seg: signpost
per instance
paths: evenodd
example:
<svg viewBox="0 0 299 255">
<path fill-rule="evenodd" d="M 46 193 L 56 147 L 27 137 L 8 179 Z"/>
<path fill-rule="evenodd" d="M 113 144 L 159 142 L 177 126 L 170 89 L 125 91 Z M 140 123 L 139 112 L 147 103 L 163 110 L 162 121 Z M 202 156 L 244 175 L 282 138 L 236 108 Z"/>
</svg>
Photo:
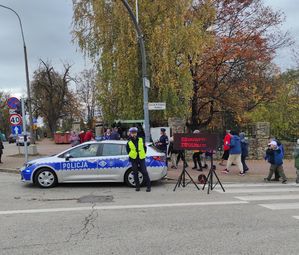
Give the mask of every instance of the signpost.
<svg viewBox="0 0 299 255">
<path fill-rule="evenodd" d="M 165 110 L 166 108 L 166 103 L 164 102 L 151 102 L 153 103 L 148 103 L 148 106 L 149 110 Z"/>
<path fill-rule="evenodd" d="M 15 97 L 12 97 L 7 100 L 7 106 L 10 108 L 9 111 L 10 114 L 9 121 L 11 125 L 11 133 L 16 135 L 18 136 L 22 134 L 23 132 L 24 136 L 24 145 L 25 163 L 27 163 L 28 159 L 27 135 L 26 128 L 26 116 L 25 111 L 24 100 L 21 100 L 21 103 L 19 99 Z M 20 103 L 21 105 L 23 117 L 19 114 L 16 113 L 17 109 L 20 108 Z M 19 152 L 20 154 L 20 150 L 19 148 Z M 22 126 L 23 123 L 23 128 Z"/>
</svg>

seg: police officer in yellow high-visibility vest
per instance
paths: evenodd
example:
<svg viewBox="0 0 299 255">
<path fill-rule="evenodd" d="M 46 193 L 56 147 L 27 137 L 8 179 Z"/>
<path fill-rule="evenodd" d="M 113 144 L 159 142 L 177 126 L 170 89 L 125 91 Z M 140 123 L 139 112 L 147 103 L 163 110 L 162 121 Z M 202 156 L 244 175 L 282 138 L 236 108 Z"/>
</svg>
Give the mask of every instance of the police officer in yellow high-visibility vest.
<svg viewBox="0 0 299 255">
<path fill-rule="evenodd" d="M 134 179 L 136 187 L 136 191 L 140 191 L 140 183 L 138 175 L 138 170 L 142 173 L 145 183 L 147 187 L 146 192 L 150 192 L 151 190 L 151 183 L 146 167 L 146 161 L 145 163 L 146 155 L 146 146 L 144 142 L 143 138 L 137 136 L 138 129 L 135 127 L 133 127 L 129 129 L 130 135 L 129 140 L 126 147 L 127 148 L 127 152 L 129 156 L 129 159 L 132 165 L 132 169 L 134 173 Z"/>
</svg>

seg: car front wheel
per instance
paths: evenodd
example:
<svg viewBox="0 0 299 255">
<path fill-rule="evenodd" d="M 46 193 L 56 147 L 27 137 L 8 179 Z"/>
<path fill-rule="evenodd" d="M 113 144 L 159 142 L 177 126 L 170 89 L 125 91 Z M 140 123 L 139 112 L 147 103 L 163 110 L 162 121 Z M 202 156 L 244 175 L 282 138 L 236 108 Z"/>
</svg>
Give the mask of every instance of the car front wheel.
<svg viewBox="0 0 299 255">
<path fill-rule="evenodd" d="M 130 187 L 135 187 L 136 185 L 134 178 L 134 174 L 132 169 L 129 169 L 125 174 L 124 180 L 127 186 L 128 185 Z M 144 181 L 143 174 L 139 171 L 138 171 L 138 175 L 140 184 L 141 187 L 144 183 Z"/>
<path fill-rule="evenodd" d="M 52 170 L 48 169 L 39 169 L 35 176 L 35 183 L 42 188 L 50 188 L 54 187 L 57 183 L 57 179 L 56 175 Z"/>
</svg>

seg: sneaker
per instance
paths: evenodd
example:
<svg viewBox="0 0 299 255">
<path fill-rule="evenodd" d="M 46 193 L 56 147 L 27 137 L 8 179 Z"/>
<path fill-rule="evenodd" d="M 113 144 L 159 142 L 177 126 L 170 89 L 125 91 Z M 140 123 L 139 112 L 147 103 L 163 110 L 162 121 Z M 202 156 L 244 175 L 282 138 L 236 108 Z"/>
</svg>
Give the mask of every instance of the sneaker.
<svg viewBox="0 0 299 255">
<path fill-rule="evenodd" d="M 139 192 L 140 190 L 140 188 L 136 188 L 135 191 Z"/>
<path fill-rule="evenodd" d="M 151 187 L 147 187 L 146 192 L 151 192 Z"/>
<path fill-rule="evenodd" d="M 241 176 L 245 176 L 245 173 L 243 172 L 239 172 L 240 177 Z"/>
<path fill-rule="evenodd" d="M 206 164 L 202 167 L 204 168 L 208 168 L 208 165 Z"/>
<path fill-rule="evenodd" d="M 196 165 L 195 167 L 192 167 L 192 169 L 197 169 Z"/>
<path fill-rule="evenodd" d="M 202 173 L 203 169 L 201 168 L 199 169 L 197 169 L 197 171 L 201 171 Z"/>
<path fill-rule="evenodd" d="M 225 169 L 221 171 L 222 173 L 227 174 L 230 172 L 226 169 Z"/>
<path fill-rule="evenodd" d="M 282 184 L 286 184 L 287 182 L 287 180 L 283 180 L 282 183 Z"/>
<path fill-rule="evenodd" d="M 271 181 L 267 178 L 264 178 L 264 182 L 269 182 Z"/>
</svg>

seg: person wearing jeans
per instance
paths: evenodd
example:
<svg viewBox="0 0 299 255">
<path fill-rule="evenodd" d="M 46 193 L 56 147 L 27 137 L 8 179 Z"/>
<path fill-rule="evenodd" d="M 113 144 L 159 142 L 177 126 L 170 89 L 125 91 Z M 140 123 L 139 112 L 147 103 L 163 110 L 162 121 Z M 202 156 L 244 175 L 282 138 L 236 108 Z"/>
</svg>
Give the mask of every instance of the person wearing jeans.
<svg viewBox="0 0 299 255">
<path fill-rule="evenodd" d="M 237 166 L 239 170 L 239 174 L 242 176 L 244 176 L 245 172 L 244 174 L 243 166 L 241 160 L 241 143 L 240 138 L 237 134 L 236 132 L 231 132 L 232 135 L 229 146 L 230 148 L 229 153 L 229 157 L 227 163 L 226 170 L 225 168 L 222 172 L 226 174 L 228 174 L 233 163 L 235 163 Z"/>
</svg>

